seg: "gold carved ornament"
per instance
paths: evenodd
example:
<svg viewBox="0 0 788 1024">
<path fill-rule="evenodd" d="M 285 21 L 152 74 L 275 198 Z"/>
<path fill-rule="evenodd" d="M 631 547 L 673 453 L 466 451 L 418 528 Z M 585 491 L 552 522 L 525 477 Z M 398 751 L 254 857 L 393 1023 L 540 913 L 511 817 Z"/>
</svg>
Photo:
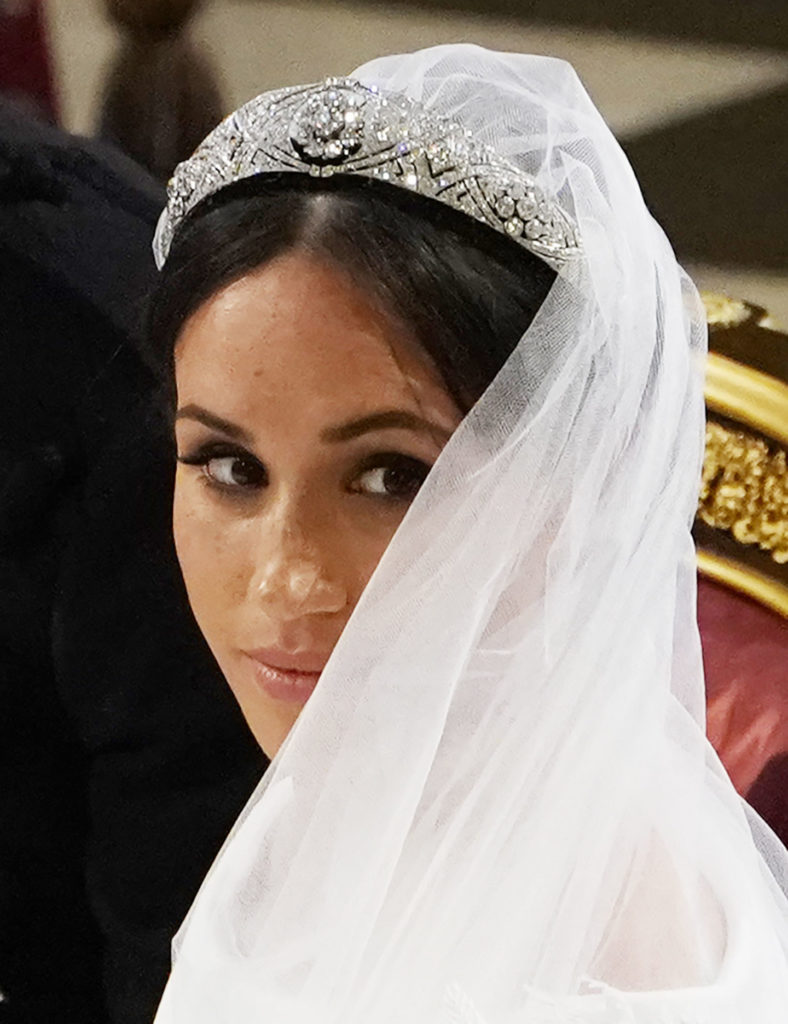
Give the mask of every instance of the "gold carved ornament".
<svg viewBox="0 0 788 1024">
<path fill-rule="evenodd" d="M 784 449 L 742 430 L 732 429 L 710 419 L 706 428 L 706 446 L 698 511 L 698 517 L 710 526 L 728 532 L 741 544 L 756 544 L 778 564 L 788 563 L 788 460 Z"/>
</svg>

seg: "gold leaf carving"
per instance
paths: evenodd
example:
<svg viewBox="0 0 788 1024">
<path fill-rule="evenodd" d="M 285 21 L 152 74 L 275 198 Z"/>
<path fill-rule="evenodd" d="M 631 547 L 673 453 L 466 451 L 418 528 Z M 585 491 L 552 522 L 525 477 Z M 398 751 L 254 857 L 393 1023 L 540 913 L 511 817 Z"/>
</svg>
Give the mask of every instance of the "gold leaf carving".
<svg viewBox="0 0 788 1024">
<path fill-rule="evenodd" d="M 743 544 L 756 544 L 780 564 L 788 563 L 788 468 L 785 450 L 743 431 L 732 430 L 710 419 L 706 428 L 706 444 L 698 517 L 714 528 L 729 531 L 737 541 Z"/>
</svg>

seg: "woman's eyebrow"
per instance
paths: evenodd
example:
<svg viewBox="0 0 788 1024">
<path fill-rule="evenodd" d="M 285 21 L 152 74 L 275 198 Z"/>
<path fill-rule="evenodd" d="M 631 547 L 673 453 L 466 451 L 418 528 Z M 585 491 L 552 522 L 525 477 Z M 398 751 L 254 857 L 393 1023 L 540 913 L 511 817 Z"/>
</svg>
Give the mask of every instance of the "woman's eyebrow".
<svg viewBox="0 0 788 1024">
<path fill-rule="evenodd" d="M 432 437 L 447 442 L 453 432 L 406 410 L 386 410 L 371 414 L 335 427 L 326 428 L 320 433 L 321 440 L 328 442 L 339 442 L 349 440 L 371 431 L 386 429 L 406 429 L 428 434 Z"/>
<path fill-rule="evenodd" d="M 252 445 L 252 435 L 243 428 L 215 414 L 196 404 L 188 404 L 177 410 L 174 420 L 191 419 L 220 432 L 247 445 Z"/>
<path fill-rule="evenodd" d="M 453 432 L 406 410 L 383 410 L 345 423 L 338 426 L 325 428 L 320 435 L 322 441 L 332 443 L 346 441 L 372 431 L 387 429 L 405 429 L 427 434 L 446 443 Z M 242 427 L 211 412 L 198 404 L 186 404 L 175 413 L 175 420 L 191 419 L 248 445 L 253 443 L 252 435 Z"/>
</svg>

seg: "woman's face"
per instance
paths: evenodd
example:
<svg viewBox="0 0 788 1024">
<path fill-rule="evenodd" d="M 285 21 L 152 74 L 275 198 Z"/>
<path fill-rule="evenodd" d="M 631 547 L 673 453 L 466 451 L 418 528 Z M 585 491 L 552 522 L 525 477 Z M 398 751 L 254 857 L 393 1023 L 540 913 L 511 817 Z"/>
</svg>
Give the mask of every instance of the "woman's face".
<svg viewBox="0 0 788 1024">
<path fill-rule="evenodd" d="M 383 316 L 349 277 L 308 255 L 292 251 L 216 293 L 187 320 L 175 347 L 177 464 L 173 531 L 193 613 L 260 746 L 273 757 L 303 708 L 353 608 L 427 472 L 462 416 L 429 358 L 405 330 Z"/>
</svg>

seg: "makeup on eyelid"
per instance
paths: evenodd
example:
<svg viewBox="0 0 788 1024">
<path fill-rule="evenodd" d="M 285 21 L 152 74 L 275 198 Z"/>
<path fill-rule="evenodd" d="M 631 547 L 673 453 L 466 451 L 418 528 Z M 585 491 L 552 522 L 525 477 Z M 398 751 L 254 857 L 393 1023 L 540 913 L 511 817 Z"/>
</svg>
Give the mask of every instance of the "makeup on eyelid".
<svg viewBox="0 0 788 1024">
<path fill-rule="evenodd" d="M 267 485 L 269 476 L 265 466 L 258 458 L 244 449 L 221 442 L 208 442 L 197 446 L 193 451 L 178 455 L 179 464 L 200 468 L 208 480 L 216 486 L 227 491 L 255 491 Z M 394 451 L 380 451 L 361 458 L 352 481 L 378 472 L 378 489 L 366 490 L 359 486 L 347 486 L 349 492 L 392 499 L 412 501 L 431 468 L 430 464 L 414 456 Z M 227 462 L 245 466 L 247 480 L 220 480 L 216 470 L 210 471 L 211 463 Z M 386 492 L 386 483 L 401 493 Z"/>
</svg>

